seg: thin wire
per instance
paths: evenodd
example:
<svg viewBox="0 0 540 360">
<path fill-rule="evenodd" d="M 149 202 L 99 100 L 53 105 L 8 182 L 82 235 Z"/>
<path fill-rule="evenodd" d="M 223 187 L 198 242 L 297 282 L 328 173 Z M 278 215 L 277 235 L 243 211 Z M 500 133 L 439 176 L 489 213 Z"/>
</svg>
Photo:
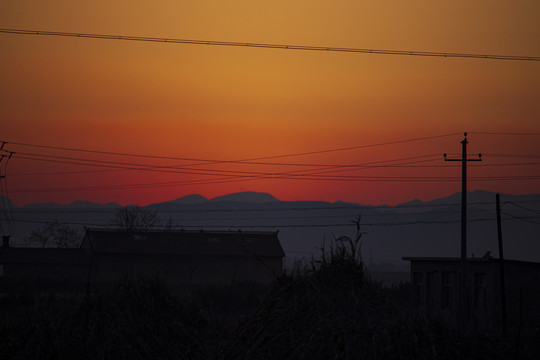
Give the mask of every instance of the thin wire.
<svg viewBox="0 0 540 360">
<path fill-rule="evenodd" d="M 408 177 L 404 176 L 394 177 L 374 177 L 358 176 L 336 175 L 323 175 L 325 174 L 351 170 L 351 169 L 324 171 L 325 167 L 316 171 L 312 170 L 308 173 L 301 174 L 306 170 L 301 170 L 285 172 L 262 172 L 230 170 L 202 169 L 194 169 L 185 167 L 145 164 L 87 159 L 52 155 L 47 155 L 19 152 L 19 154 L 50 158 L 55 159 L 61 159 L 74 160 L 66 162 L 79 165 L 100 166 L 128 169 L 136 169 L 146 171 L 153 171 L 179 173 L 183 174 L 220 176 L 229 175 L 229 178 L 222 178 L 222 180 L 227 180 L 233 176 L 232 178 L 239 178 L 292 179 L 315 180 L 343 180 L 347 181 L 356 180 L 386 180 L 390 179 L 407 181 L 412 179 L 421 180 L 436 180 L 455 181 L 458 177 Z M 436 156 L 437 155 L 424 155 L 420 156 L 356 164 L 338 165 L 340 167 L 354 167 L 354 170 L 361 170 L 357 168 L 370 168 L 375 164 Z M 530 180 L 537 179 L 538 176 L 522 176 L 489 176 L 470 177 L 471 181 L 490 180 Z M 131 186 L 166 185 L 171 184 L 176 185 L 180 183 L 176 182 L 169 182 L 167 183 L 139 184 L 125 185 L 117 185 L 121 187 Z M 43 160 L 38 158 L 31 158 L 19 155 L 20 158 L 36 160 Z"/>
<path fill-rule="evenodd" d="M 306 152 L 292 154 L 288 154 L 276 156 L 262 157 L 247 159 L 245 160 L 261 160 L 275 158 L 279 158 L 295 156 L 302 156 L 333 152 L 359 149 L 390 145 L 419 141 L 428 140 L 438 138 L 460 135 L 462 133 L 448 133 L 450 134 L 445 134 L 426 137 L 422 137 L 403 140 L 394 141 L 356 146 L 325 150 Z"/>
<path fill-rule="evenodd" d="M 413 182 L 458 182 L 462 180 L 458 177 L 335 177 L 279 176 L 272 177 L 258 176 L 237 176 L 240 178 L 235 178 L 220 180 L 198 180 L 162 183 L 131 184 L 111 185 L 63 188 L 22 188 L 10 190 L 13 192 L 22 192 L 31 193 L 63 191 L 67 192 L 90 191 L 101 191 L 124 190 L 173 187 L 182 186 L 212 184 L 258 180 L 266 180 L 321 181 L 330 181 L 334 182 L 338 181 L 349 182 L 400 182 L 404 183 Z M 540 176 L 501 176 L 497 177 L 469 177 L 469 181 L 475 182 L 496 181 L 513 181 L 540 180 Z"/>
<path fill-rule="evenodd" d="M 299 173 L 303 170 L 284 172 L 266 172 L 244 171 L 205 169 L 194 169 L 183 167 L 153 165 L 151 164 L 142 164 L 85 159 L 50 155 L 28 154 L 39 158 L 24 156 L 28 153 L 20 153 L 19 158 L 42 161 L 47 161 L 72 164 L 94 166 L 100 166 L 127 169 L 135 169 L 145 171 L 151 171 L 186 174 L 220 176 L 227 175 L 237 177 L 245 177 L 250 178 L 254 177 L 275 178 L 281 178 L 285 177 L 292 178 L 303 178 L 307 176 L 315 176 L 319 174 L 315 173 L 309 173 L 305 174 Z M 342 167 L 359 167 L 353 170 L 361 170 L 365 168 L 371 168 L 370 164 L 399 161 L 409 159 L 429 157 L 434 155 L 424 155 L 420 156 L 357 164 L 345 165 Z M 358 178 L 358 176 L 340 175 L 336 175 L 328 176 L 324 175 L 319 177 L 329 177 L 333 179 L 346 178 Z M 434 178 L 457 179 L 457 177 L 432 177 Z M 337 172 L 341 170 L 327 171 L 329 172 Z M 58 160 L 55 159 L 66 159 L 70 161 Z M 44 157 L 50 159 L 41 159 L 38 157 Z M 418 178 L 416 177 L 406 177 L 409 178 Z"/>
<path fill-rule="evenodd" d="M 529 208 L 522 205 L 520 205 L 514 202 L 508 201 L 507 201 L 503 204 L 511 204 L 515 206 L 524 210 L 538 214 L 540 214 L 540 211 L 539 211 L 532 209 Z"/>
<path fill-rule="evenodd" d="M 317 175 L 318 173 L 312 171 L 324 170 L 326 167 L 319 169 L 289 171 L 283 172 L 266 172 L 244 171 L 225 170 L 209 169 L 194 169 L 186 167 L 133 163 L 118 162 L 79 158 L 52 155 L 36 154 L 19 152 L 18 157 L 24 159 L 82 165 L 125 169 L 130 170 L 151 171 L 186 174 L 219 176 L 228 175 L 236 177 L 259 178 L 279 178 L 286 176 L 291 178 Z M 336 170 L 323 172 L 319 172 L 320 174 L 344 171 L 361 170 L 380 167 L 390 167 L 395 165 L 415 163 L 416 161 L 403 162 L 395 164 L 377 165 L 376 164 L 395 162 L 406 160 L 438 156 L 437 154 L 430 154 L 411 157 L 393 159 L 353 164 L 336 165 L 330 168 L 343 167 L 348 168 L 344 170 Z M 351 176 L 339 175 L 334 175 L 333 178 L 345 178 Z M 41 159 L 40 157 L 55 159 L 64 159 L 60 160 Z M 302 174 L 302 173 L 308 171 L 313 173 Z M 35 157 L 23 156 L 30 155 Z M 432 160 L 423 160 L 426 161 L 434 161 Z"/>
<path fill-rule="evenodd" d="M 245 42 L 202 40 L 170 38 L 116 35 L 49 31 L 20 29 L 5 29 L 0 29 L 0 33 L 27 35 L 37 35 L 71 37 L 100 39 L 121 40 L 169 43 L 182 44 L 205 45 L 260 48 L 264 48 L 290 50 L 299 50 L 333 52 L 358 53 L 393 55 L 401 55 L 430 57 L 461 58 L 485 59 L 498 60 L 540 61 L 540 57 L 532 56 L 504 55 L 464 53 L 442 52 L 422 51 L 400 50 L 376 49 L 354 48 L 322 46 L 296 45 Z"/>
<path fill-rule="evenodd" d="M 380 206 L 355 205 L 339 206 L 330 205 L 326 207 L 319 206 L 303 207 L 293 207 L 259 208 L 231 209 L 205 209 L 159 210 L 160 213 L 191 213 L 240 212 L 265 212 L 302 211 L 335 210 L 387 210 L 391 211 L 412 208 L 454 207 L 462 205 L 459 203 L 444 203 L 438 204 L 425 203 L 421 204 L 403 204 L 392 207 L 386 205 Z M 115 212 L 117 209 L 96 210 L 90 209 L 83 210 L 79 209 L 71 209 L 67 210 L 57 209 L 49 209 L 45 210 L 33 209 L 25 209 L 19 209 L 20 212 L 31 213 L 74 213 L 78 212 L 83 213 L 98 213 Z M 487 205 L 493 205 L 493 202 L 469 202 L 468 206 Z M 526 200 L 513 202 L 516 203 L 540 203 L 540 200 Z M 413 215 L 421 213 L 412 212 L 414 213 L 402 213 L 405 215 Z M 485 211 L 485 209 L 470 209 L 473 211 Z M 383 213 L 381 216 L 394 214 Z M 372 216 L 370 215 L 361 215 L 364 216 Z"/>
<path fill-rule="evenodd" d="M 329 168 L 333 169 L 338 168 L 348 168 L 354 170 L 360 170 L 365 168 L 380 167 L 390 167 L 393 165 L 407 164 L 415 162 L 409 162 L 394 164 L 376 166 L 376 164 L 395 162 L 406 160 L 440 156 L 437 154 L 433 154 L 410 157 L 392 159 L 352 164 L 307 164 L 311 167 L 322 167 L 319 169 L 305 169 L 293 171 L 281 172 L 259 172 L 249 171 L 194 168 L 183 166 L 157 165 L 151 164 L 132 163 L 115 161 L 100 160 L 74 157 L 70 157 L 55 155 L 39 154 L 23 152 L 17 152 L 18 156 L 22 155 L 76 161 L 83 165 L 87 164 L 94 165 L 91 163 L 104 164 L 121 165 L 122 167 L 127 166 L 131 169 L 134 167 L 144 167 L 140 170 L 153 169 L 162 169 L 185 170 L 183 171 L 173 171 L 180 173 L 187 173 L 201 175 L 205 175 L 215 173 L 219 175 L 226 175 L 220 173 L 233 174 L 262 175 L 269 176 L 299 173 L 308 171 L 308 172 L 324 170 Z M 332 172 L 338 172 L 341 170 L 337 170 Z"/>
<path fill-rule="evenodd" d="M 487 153 L 483 153 L 483 155 L 493 157 L 500 157 L 519 158 L 540 158 L 540 154 L 501 154 Z"/>
<path fill-rule="evenodd" d="M 451 133 L 447 134 L 444 134 L 432 136 L 415 138 L 378 143 L 346 147 L 313 151 L 260 157 L 236 160 L 228 160 L 208 159 L 181 157 L 177 157 L 150 155 L 127 153 L 119 152 L 103 151 L 80 148 L 62 147 L 47 145 L 34 144 L 19 142 L 11 142 L 5 141 L 5 143 L 9 144 L 42 148 L 71 151 L 113 155 L 135 157 L 158 159 L 175 160 L 190 161 L 208 163 L 241 163 L 259 165 L 266 165 L 270 163 L 251 162 L 253 161 L 289 157 L 301 156 L 317 154 L 344 151 L 390 145 L 427 140 L 458 135 L 462 133 Z M 277 165 L 288 165 L 286 164 L 274 164 Z"/>
<path fill-rule="evenodd" d="M 515 216 L 502 211 L 503 214 L 510 217 L 505 220 L 521 220 L 529 223 L 536 224 L 540 225 L 540 223 L 530 219 L 535 219 L 538 217 L 525 217 Z"/>
<path fill-rule="evenodd" d="M 469 134 L 484 135 L 501 135 L 520 136 L 540 136 L 540 133 L 530 133 L 512 132 L 468 132 Z"/>
<path fill-rule="evenodd" d="M 234 228 L 238 229 L 245 228 L 302 228 L 325 227 L 342 227 L 353 225 L 349 222 L 347 223 L 323 224 L 286 224 L 260 225 L 182 225 L 174 226 L 175 229 L 192 228 L 202 229 L 211 228 L 218 228 L 222 229 L 227 228 Z M 460 223 L 460 220 L 453 220 L 429 221 L 418 220 L 420 221 L 396 222 L 362 223 L 362 226 L 387 227 L 388 226 L 401 226 L 423 224 L 430 224 L 439 225 Z M 83 222 L 59 222 L 60 224 L 69 225 L 102 226 L 108 227 L 103 224 Z M 20 220 L 15 220 L 15 222 L 28 223 L 48 223 L 51 221 L 30 219 L 24 220 Z M 503 218 L 502 220 L 522 220 L 535 219 L 538 217 L 515 217 L 511 215 L 505 214 L 511 217 L 507 218 Z M 473 222 L 496 221 L 494 218 L 477 218 L 468 220 L 468 222 Z M 173 221 L 180 220 L 181 222 L 181 219 L 173 219 Z M 162 228 L 166 228 L 169 226 L 165 226 Z"/>
<path fill-rule="evenodd" d="M 290 174 L 301 173 L 304 175 L 317 175 L 340 172 L 345 172 L 363 170 L 378 168 L 386 168 L 393 167 L 393 165 L 401 165 L 424 162 L 431 162 L 439 160 L 437 159 L 426 159 L 424 158 L 437 158 L 441 155 L 437 154 L 431 154 L 429 155 L 424 155 L 409 157 L 387 160 L 376 161 L 368 162 L 357 164 L 346 165 L 335 167 L 322 167 L 318 169 L 305 169 L 285 172 L 284 174 Z M 424 159 L 426 160 L 407 161 L 395 164 L 377 165 L 378 164 L 409 160 L 414 159 Z"/>
<path fill-rule="evenodd" d="M 24 193 L 41 193 L 61 191 L 67 192 L 104 191 L 111 191 L 115 190 L 120 191 L 126 191 L 135 189 L 158 188 L 201 185 L 218 184 L 236 182 L 249 181 L 254 179 L 233 179 L 235 180 L 205 181 L 164 185 L 133 186 L 109 187 L 90 187 L 68 188 L 24 188 L 11 190 L 11 192 Z M 403 182 L 401 183 L 416 182 L 421 183 L 426 182 L 430 182 L 434 183 L 439 182 L 459 182 L 459 179 L 453 180 L 435 180 L 423 179 L 413 180 L 391 179 L 372 179 L 346 180 L 324 179 L 316 179 L 308 178 L 306 179 L 284 179 L 287 180 L 324 181 L 337 181 L 360 182 Z M 512 181 L 533 180 L 529 178 L 523 179 L 497 179 L 475 180 L 476 181 Z M 540 177 L 536 177 L 534 180 L 540 180 Z"/>
<path fill-rule="evenodd" d="M 355 213 L 349 212 L 348 214 L 334 215 L 318 215 L 296 216 L 285 216 L 245 217 L 209 217 L 205 216 L 201 217 L 190 217 L 192 218 L 183 217 L 178 220 L 187 221 L 228 221 L 232 220 L 237 221 L 273 220 L 308 219 L 349 218 L 357 213 L 359 209 L 352 209 Z M 429 212 L 399 213 L 366 214 L 362 214 L 362 218 L 369 217 L 381 218 L 392 217 L 426 215 L 441 215 L 441 216 L 460 213 L 460 209 L 449 210 L 451 211 Z M 21 214 L 38 214 L 81 213 L 91 213 L 112 214 L 116 212 L 116 210 L 92 211 L 79 211 L 75 210 L 71 211 L 67 210 L 52 211 L 40 210 L 34 211 L 30 210 L 26 210 Z M 160 214 L 180 213 L 177 211 L 171 210 L 173 211 L 156 211 Z M 484 212 L 487 210 L 479 209 L 478 210 L 474 210 L 471 212 Z"/>
<path fill-rule="evenodd" d="M 48 175 L 63 175 L 74 174 L 97 173 L 115 172 L 122 171 L 130 171 L 132 170 L 116 169 L 107 169 L 105 170 L 90 170 L 72 171 L 68 171 L 46 172 L 38 172 L 16 173 L 12 173 L 11 176 L 27 176 Z M 460 165 L 455 165 L 458 166 Z"/>
<path fill-rule="evenodd" d="M 135 171 L 137 170 L 125 169 L 112 169 L 108 170 L 93 170 L 71 171 L 45 172 L 12 173 L 10 175 L 11 177 L 18 176 L 26 176 L 49 175 L 67 175 L 74 174 L 95 173 L 99 173 L 123 171 Z M 461 167 L 461 165 L 392 165 L 373 165 L 368 168 L 438 168 Z M 536 162 L 531 162 L 527 163 L 510 163 L 490 164 L 472 163 L 467 166 L 474 167 L 488 167 L 511 166 L 521 166 L 540 165 L 540 163 Z M 417 161 L 420 162 L 429 162 L 433 160 L 431 160 Z M 342 166 L 340 165 L 333 165 L 336 166 Z M 299 166 L 303 166 L 300 163 Z M 359 170 L 357 169 L 351 169 L 354 170 Z"/>
</svg>

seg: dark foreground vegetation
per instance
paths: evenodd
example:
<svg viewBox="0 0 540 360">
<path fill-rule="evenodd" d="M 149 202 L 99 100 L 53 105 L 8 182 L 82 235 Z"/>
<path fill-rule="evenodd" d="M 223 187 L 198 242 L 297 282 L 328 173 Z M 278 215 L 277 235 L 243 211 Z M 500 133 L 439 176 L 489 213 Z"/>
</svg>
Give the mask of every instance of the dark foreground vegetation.
<svg viewBox="0 0 540 360">
<path fill-rule="evenodd" d="M 313 263 L 310 269 L 281 276 L 270 290 L 251 284 L 239 284 L 228 287 L 209 287 L 192 291 L 185 295 L 173 295 L 159 280 L 123 279 L 111 290 L 90 295 L 38 295 L 27 290 L 5 295 L 0 299 L 0 358 L 7 359 L 487 359 L 540 359 L 539 345 L 533 342 L 538 333 L 529 333 L 502 339 L 495 328 L 492 332 L 460 332 L 451 326 L 411 310 L 406 305 L 406 288 L 385 289 L 365 275 L 362 263 L 345 251 L 332 251 Z"/>
</svg>

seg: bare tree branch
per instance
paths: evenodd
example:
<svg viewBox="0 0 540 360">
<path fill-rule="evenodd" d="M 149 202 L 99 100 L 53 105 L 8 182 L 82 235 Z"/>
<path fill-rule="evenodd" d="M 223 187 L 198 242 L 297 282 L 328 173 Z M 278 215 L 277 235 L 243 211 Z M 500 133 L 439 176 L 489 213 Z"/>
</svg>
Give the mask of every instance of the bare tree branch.
<svg viewBox="0 0 540 360">
<path fill-rule="evenodd" d="M 150 231 L 158 224 L 159 220 L 156 212 L 139 207 L 139 206 L 130 205 L 119 209 L 109 223 L 109 224 L 122 230 L 131 232 L 136 231 Z"/>
<path fill-rule="evenodd" d="M 78 231 L 66 225 L 62 224 L 55 220 L 56 221 L 45 224 L 42 228 L 33 231 L 31 235 L 27 238 L 27 242 L 33 245 L 38 245 L 43 248 L 48 247 L 69 248 L 73 248 L 79 246 L 80 239 Z"/>
</svg>

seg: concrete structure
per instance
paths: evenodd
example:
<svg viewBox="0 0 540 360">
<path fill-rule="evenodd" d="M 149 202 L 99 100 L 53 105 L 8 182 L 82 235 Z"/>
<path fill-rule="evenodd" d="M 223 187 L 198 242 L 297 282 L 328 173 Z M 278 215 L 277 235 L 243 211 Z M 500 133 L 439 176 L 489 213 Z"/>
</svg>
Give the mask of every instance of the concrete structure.
<svg viewBox="0 0 540 360">
<path fill-rule="evenodd" d="M 459 284 L 459 270 L 460 258 L 430 257 L 403 257 L 411 263 L 411 298 L 413 306 L 424 309 L 429 314 L 451 322 L 456 322 L 458 318 Z M 489 256 L 481 258 L 467 258 L 466 303 L 465 313 L 468 325 L 482 328 L 502 325 L 502 302 L 500 274 L 500 261 Z M 504 260 L 506 310 L 508 325 L 514 327 L 524 325 L 535 327 L 540 325 L 540 263 L 511 260 Z"/>
<path fill-rule="evenodd" d="M 91 229 L 86 229 L 86 233 L 80 248 L 76 249 L 44 248 L 14 248 L 7 246 L 0 248 L 0 293 L 14 283 L 29 282 L 39 283 L 42 290 L 62 288 L 63 284 L 66 291 L 85 289 L 88 284 L 92 288 L 110 285 L 123 276 L 138 276 L 164 279 L 172 289 L 204 284 L 225 284 L 244 281 L 262 283 L 269 283 L 283 271 L 283 259 L 285 255 L 275 232 L 245 232 L 237 231 L 219 232 L 197 231 L 163 231 L 133 232 Z"/>
<path fill-rule="evenodd" d="M 82 249 L 36 248 L 13 248 L 6 246 L 0 249 L 0 293 L 15 288 L 39 287 L 40 291 L 46 292 L 50 291 L 73 292 L 84 291 L 88 277 L 91 261 L 90 255 Z"/>
<path fill-rule="evenodd" d="M 197 231 L 168 231 L 134 232 L 95 230 L 87 229 L 81 247 L 92 254 L 92 264 L 91 275 L 94 283 L 107 283 L 125 275 L 141 275 L 147 277 L 160 277 L 167 280 L 170 286 L 177 286 L 199 284 L 222 284 L 243 281 L 269 283 L 282 272 L 284 253 L 275 232 L 243 232 L 239 231 L 221 232 Z"/>
</svg>

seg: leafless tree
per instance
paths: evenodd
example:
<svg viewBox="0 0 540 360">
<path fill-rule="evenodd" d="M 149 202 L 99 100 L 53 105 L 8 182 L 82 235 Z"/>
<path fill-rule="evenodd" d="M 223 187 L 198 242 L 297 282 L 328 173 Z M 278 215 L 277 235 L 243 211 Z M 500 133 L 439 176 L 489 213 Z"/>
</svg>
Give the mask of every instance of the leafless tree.
<svg viewBox="0 0 540 360">
<path fill-rule="evenodd" d="M 156 212 L 134 205 L 130 205 L 118 209 L 109 224 L 119 229 L 126 231 L 148 231 L 152 229 L 158 224 L 159 220 Z"/>
<path fill-rule="evenodd" d="M 43 248 L 48 247 L 69 248 L 73 248 L 78 246 L 80 242 L 80 237 L 78 231 L 64 224 L 60 224 L 56 219 L 54 222 L 50 222 L 46 224 L 41 228 L 33 231 L 31 235 L 27 238 L 27 242 L 32 245 L 37 245 Z"/>
</svg>

